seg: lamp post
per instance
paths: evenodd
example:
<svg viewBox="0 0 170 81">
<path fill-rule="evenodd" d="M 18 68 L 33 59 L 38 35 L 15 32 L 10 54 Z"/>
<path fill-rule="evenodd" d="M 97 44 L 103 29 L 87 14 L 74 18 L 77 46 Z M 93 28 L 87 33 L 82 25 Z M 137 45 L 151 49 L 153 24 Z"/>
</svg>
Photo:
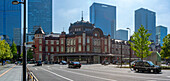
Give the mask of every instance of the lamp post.
<svg viewBox="0 0 170 81">
<path fill-rule="evenodd" d="M 22 2 L 16 1 L 16 0 L 11 3 L 14 5 L 23 4 L 24 6 L 24 23 L 23 21 L 24 26 L 23 35 L 24 33 L 23 38 L 23 81 L 26 81 L 26 0 L 25 0 Z"/>
<path fill-rule="evenodd" d="M 131 44 L 130 47 L 129 52 L 130 50 L 129 59 L 129 67 L 131 67 L 131 63 L 130 65 L 131 61 Z M 130 34 L 129 33 L 130 37 L 129 40 L 131 43 L 131 29 L 130 28 L 126 28 L 129 30 Z"/>
</svg>

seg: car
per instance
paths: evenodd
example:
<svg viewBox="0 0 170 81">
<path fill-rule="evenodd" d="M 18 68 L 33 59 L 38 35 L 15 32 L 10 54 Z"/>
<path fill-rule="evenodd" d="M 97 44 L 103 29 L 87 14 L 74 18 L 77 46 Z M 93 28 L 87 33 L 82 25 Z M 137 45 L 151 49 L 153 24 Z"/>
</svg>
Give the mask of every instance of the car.
<svg viewBox="0 0 170 81">
<path fill-rule="evenodd" d="M 81 63 L 79 62 L 71 62 L 68 64 L 68 68 L 81 68 Z"/>
<path fill-rule="evenodd" d="M 42 62 L 41 61 L 37 61 L 36 65 L 38 66 L 42 66 Z"/>
<path fill-rule="evenodd" d="M 133 67 L 136 61 L 132 61 L 130 64 L 133 69 Z"/>
<path fill-rule="evenodd" d="M 108 61 L 104 61 L 103 60 L 102 65 L 109 65 L 111 63 Z"/>
<path fill-rule="evenodd" d="M 111 64 L 115 64 L 119 61 L 116 60 L 111 62 L 113 63 Z"/>
<path fill-rule="evenodd" d="M 60 61 L 60 64 L 65 65 L 68 63 L 65 61 Z"/>
<path fill-rule="evenodd" d="M 151 61 L 147 61 L 139 60 L 140 61 L 135 61 L 135 63 L 133 67 L 133 69 L 137 72 L 143 71 L 142 72 L 146 71 L 150 72 L 157 73 L 161 72 L 161 67 L 153 64 Z"/>
</svg>

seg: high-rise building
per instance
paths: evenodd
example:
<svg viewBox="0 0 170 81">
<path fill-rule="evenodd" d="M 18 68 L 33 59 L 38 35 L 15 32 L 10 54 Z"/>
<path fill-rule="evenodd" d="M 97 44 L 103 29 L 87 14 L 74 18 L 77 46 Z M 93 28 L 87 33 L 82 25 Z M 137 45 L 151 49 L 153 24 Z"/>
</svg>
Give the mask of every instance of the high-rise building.
<svg viewBox="0 0 170 81">
<path fill-rule="evenodd" d="M 141 26 L 141 25 L 145 26 L 143 27 L 149 31 L 147 32 L 152 34 L 149 38 L 149 40 L 154 41 L 156 44 L 156 13 L 147 9 L 141 8 L 135 11 L 135 31 L 136 33 Z"/>
<path fill-rule="evenodd" d="M 120 29 L 116 31 L 116 39 L 121 40 L 129 41 L 128 40 L 128 32 L 129 31 Z"/>
<path fill-rule="evenodd" d="M 116 30 L 116 7 L 114 6 L 103 4 L 97 3 L 93 3 L 90 7 L 90 22 L 94 24 L 96 25 L 94 26 L 101 28 L 103 30 L 104 34 L 110 34 L 111 36 L 111 38 L 115 38 Z"/>
<path fill-rule="evenodd" d="M 21 45 L 21 4 L 15 5 L 11 4 L 13 3 L 11 2 L 15 0 L 1 0 L 0 3 L 0 35 L 6 36 L 4 37 L 9 39 L 5 39 L 11 41 L 11 42 L 7 42 L 11 45 L 12 42 L 12 41 L 16 43 L 16 45 Z M 17 0 L 20 1 L 22 0 Z"/>
<path fill-rule="evenodd" d="M 34 40 L 32 40 L 33 38 L 35 33 L 35 29 L 36 30 L 40 27 L 42 27 L 43 28 L 45 33 L 47 34 L 52 32 L 52 0 L 29 0 L 28 3 L 28 29 L 27 38 L 27 42 L 30 42 Z"/>
<path fill-rule="evenodd" d="M 159 45 L 163 46 L 163 39 L 166 35 L 167 37 L 167 27 L 163 26 L 157 26 L 156 29 L 156 43 L 161 44 Z"/>
</svg>

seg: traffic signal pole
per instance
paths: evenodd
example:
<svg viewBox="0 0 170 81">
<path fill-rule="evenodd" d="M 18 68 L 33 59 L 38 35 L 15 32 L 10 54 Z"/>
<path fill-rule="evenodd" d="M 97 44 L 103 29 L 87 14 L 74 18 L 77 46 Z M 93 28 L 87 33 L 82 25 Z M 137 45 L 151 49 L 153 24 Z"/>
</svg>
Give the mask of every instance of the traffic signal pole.
<svg viewBox="0 0 170 81">
<path fill-rule="evenodd" d="M 24 28 L 23 35 L 24 33 L 23 38 L 23 81 L 26 81 L 26 60 L 27 62 L 26 54 L 27 56 L 26 51 L 26 0 L 24 0 Z"/>
</svg>

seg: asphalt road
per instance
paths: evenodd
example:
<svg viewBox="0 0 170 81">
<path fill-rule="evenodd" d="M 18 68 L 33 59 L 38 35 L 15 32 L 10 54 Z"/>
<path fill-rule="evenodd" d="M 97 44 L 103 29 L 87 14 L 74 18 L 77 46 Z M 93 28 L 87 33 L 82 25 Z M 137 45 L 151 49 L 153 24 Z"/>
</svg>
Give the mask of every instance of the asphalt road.
<svg viewBox="0 0 170 81">
<path fill-rule="evenodd" d="M 133 71 L 129 71 L 131 70 L 127 68 L 115 68 L 115 66 L 113 65 L 104 66 L 99 64 L 87 65 L 81 65 L 83 66 L 79 69 L 74 69 L 68 68 L 68 65 L 60 65 L 57 64 L 53 65 L 46 65 L 40 66 L 28 65 L 28 66 L 30 69 L 39 80 L 40 81 L 170 81 L 170 70 L 162 70 L 162 73 L 157 74 L 151 73 L 137 73 Z"/>
</svg>

